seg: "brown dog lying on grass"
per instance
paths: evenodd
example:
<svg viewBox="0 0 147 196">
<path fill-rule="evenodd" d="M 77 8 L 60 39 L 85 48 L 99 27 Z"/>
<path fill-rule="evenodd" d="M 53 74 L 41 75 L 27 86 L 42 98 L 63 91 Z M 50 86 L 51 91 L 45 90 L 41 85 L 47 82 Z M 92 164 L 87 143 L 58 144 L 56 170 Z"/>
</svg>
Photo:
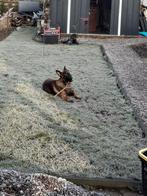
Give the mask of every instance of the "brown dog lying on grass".
<svg viewBox="0 0 147 196">
<path fill-rule="evenodd" d="M 68 98 L 73 97 L 76 99 L 79 99 L 80 101 L 81 98 L 77 96 L 75 92 L 72 88 L 71 86 L 72 78 L 71 74 L 70 73 L 66 68 L 65 66 L 62 72 L 58 70 L 56 70 L 56 72 L 60 78 L 58 80 L 54 80 L 50 79 L 45 80 L 42 86 L 43 90 L 46 92 L 55 96 L 59 96 L 61 98 L 65 101 L 67 101 L 71 102 L 73 101 Z"/>
</svg>

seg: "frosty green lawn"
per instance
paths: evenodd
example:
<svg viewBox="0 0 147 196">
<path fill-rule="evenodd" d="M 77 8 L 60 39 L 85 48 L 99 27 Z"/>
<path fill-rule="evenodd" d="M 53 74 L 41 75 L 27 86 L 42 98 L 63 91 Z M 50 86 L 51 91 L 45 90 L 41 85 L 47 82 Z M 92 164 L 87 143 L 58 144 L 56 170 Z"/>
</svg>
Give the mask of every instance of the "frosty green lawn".
<svg viewBox="0 0 147 196">
<path fill-rule="evenodd" d="M 138 126 L 132 115 L 132 109 L 127 104 L 116 85 L 116 80 L 108 64 L 103 58 L 100 46 L 94 45 L 82 44 L 78 46 L 52 45 L 45 45 L 34 42 L 31 38 L 31 30 L 24 29 L 10 35 L 6 40 L 0 42 L 0 126 L 0 168 L 11 168 L 26 171 L 35 171 L 54 172 L 58 174 L 74 174 L 92 177 L 96 176 L 109 177 L 140 178 L 141 169 L 140 162 L 137 155 L 138 151 L 143 145 L 143 141 L 141 138 L 141 131 Z M 42 91 L 41 87 L 44 80 L 48 78 L 56 78 L 55 69 L 62 69 L 65 65 L 70 70 L 74 79 L 73 86 L 77 92 L 82 98 L 81 102 L 68 103 L 49 95 Z"/>
</svg>

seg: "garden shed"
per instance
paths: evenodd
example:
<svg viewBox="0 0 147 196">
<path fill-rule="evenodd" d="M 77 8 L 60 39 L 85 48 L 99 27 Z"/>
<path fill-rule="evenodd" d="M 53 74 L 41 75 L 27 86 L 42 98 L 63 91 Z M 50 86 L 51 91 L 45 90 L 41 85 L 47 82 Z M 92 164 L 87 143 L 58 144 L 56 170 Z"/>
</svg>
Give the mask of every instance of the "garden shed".
<svg viewBox="0 0 147 196">
<path fill-rule="evenodd" d="M 84 0 L 51 0 L 51 26 L 60 26 L 63 33 L 84 33 L 103 34 L 124 35 L 138 35 L 139 24 L 140 2 L 140 0 Z"/>
</svg>

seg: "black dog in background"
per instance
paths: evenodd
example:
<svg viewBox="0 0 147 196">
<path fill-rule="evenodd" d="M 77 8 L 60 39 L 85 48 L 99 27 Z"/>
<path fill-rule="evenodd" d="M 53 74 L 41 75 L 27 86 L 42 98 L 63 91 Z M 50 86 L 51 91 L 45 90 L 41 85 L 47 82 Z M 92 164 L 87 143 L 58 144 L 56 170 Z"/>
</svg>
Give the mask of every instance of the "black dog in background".
<svg viewBox="0 0 147 196">
<path fill-rule="evenodd" d="M 78 38 L 77 34 L 71 34 L 69 38 L 66 40 L 60 41 L 64 44 L 73 45 L 78 45 L 79 43 L 77 40 L 77 36 Z"/>
</svg>

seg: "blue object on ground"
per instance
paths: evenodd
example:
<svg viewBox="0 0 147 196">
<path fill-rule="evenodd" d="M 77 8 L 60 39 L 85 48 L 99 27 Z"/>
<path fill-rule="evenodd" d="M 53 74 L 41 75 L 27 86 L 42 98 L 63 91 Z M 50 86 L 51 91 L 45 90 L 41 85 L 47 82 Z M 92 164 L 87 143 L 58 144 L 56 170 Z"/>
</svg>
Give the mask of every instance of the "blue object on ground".
<svg viewBox="0 0 147 196">
<path fill-rule="evenodd" d="M 139 34 L 144 36 L 147 37 L 147 32 L 139 32 Z"/>
</svg>

